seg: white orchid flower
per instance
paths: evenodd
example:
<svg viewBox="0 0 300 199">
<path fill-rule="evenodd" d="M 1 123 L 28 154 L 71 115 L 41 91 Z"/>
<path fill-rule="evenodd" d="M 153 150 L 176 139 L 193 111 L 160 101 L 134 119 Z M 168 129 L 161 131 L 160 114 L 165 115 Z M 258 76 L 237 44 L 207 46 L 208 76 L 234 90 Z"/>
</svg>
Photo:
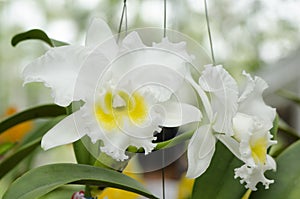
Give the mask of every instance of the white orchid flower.
<svg viewBox="0 0 300 199">
<path fill-rule="evenodd" d="M 235 81 L 225 69 L 221 65 L 215 66 L 207 65 L 199 78 L 199 84 L 197 84 L 189 77 L 189 81 L 198 93 L 202 101 L 207 117 L 207 121 L 199 124 L 200 126 L 195 132 L 188 145 L 188 166 L 187 177 L 192 178 L 198 177 L 204 173 L 209 166 L 215 150 L 215 145 L 217 140 L 215 134 L 219 133 L 223 133 L 229 136 L 233 135 L 232 120 L 236 113 L 238 96 L 237 85 Z"/>
<path fill-rule="evenodd" d="M 101 150 L 120 162 L 128 157 L 125 153 L 128 146 L 142 147 L 147 154 L 155 148 L 153 132 L 160 131 L 161 127 L 174 127 L 201 120 L 202 114 L 196 107 L 182 103 L 172 94 L 178 90 L 184 79 L 185 73 L 184 64 L 191 59 L 187 53 L 183 43 L 173 44 L 165 38 L 162 42 L 151 47 L 145 46 L 136 32 L 129 33 L 118 46 L 108 26 L 103 20 L 95 19 L 88 30 L 85 47 L 72 45 L 50 49 L 46 54 L 27 66 L 24 71 L 25 84 L 31 82 L 44 82 L 45 86 L 50 87 L 56 104 L 66 106 L 75 100 L 82 100 L 86 103 L 79 110 L 68 116 L 45 134 L 42 139 L 42 147 L 46 150 L 61 145 L 71 143 L 87 135 L 91 138 L 92 142 L 102 140 Z"/>
<path fill-rule="evenodd" d="M 269 180 L 263 175 L 266 170 L 276 170 L 276 163 L 272 157 L 267 154 L 267 150 L 271 145 L 276 144 L 276 141 L 271 140 L 273 136 L 270 133 L 276 113 L 275 109 L 266 105 L 262 97 L 263 91 L 268 87 L 265 81 L 257 76 L 253 80 L 250 75 L 244 72 L 243 73 L 247 79 L 247 84 L 245 89 L 240 96 L 238 102 L 239 104 L 237 113 L 233 119 L 233 124 L 234 136 L 230 137 L 225 135 L 219 135 L 218 137 L 238 158 L 242 160 L 245 164 L 239 168 L 235 169 L 235 178 L 241 178 L 241 183 L 246 183 L 246 188 L 250 188 L 252 190 L 257 190 L 256 186 L 260 181 L 268 190 L 269 184 L 274 182 L 274 180 Z"/>
</svg>

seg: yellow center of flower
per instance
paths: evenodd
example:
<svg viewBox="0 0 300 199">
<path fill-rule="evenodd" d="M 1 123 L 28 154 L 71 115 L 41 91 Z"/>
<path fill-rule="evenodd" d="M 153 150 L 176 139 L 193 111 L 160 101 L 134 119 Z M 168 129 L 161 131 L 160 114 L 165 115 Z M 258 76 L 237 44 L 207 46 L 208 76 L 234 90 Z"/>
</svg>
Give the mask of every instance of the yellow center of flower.
<svg viewBox="0 0 300 199">
<path fill-rule="evenodd" d="M 265 164 L 266 160 L 267 148 L 267 140 L 263 137 L 256 140 L 252 143 L 251 144 L 251 153 L 253 160 L 254 158 L 255 163 L 260 163 Z"/>
<path fill-rule="evenodd" d="M 127 120 L 132 124 L 142 124 L 146 119 L 148 113 L 148 109 L 146 101 L 143 96 L 136 92 L 131 95 L 123 91 L 119 91 L 115 96 L 111 91 L 107 91 L 104 97 L 104 102 L 102 106 L 98 104 L 95 107 L 95 113 L 100 126 L 106 130 L 113 130 L 122 127 Z"/>
</svg>

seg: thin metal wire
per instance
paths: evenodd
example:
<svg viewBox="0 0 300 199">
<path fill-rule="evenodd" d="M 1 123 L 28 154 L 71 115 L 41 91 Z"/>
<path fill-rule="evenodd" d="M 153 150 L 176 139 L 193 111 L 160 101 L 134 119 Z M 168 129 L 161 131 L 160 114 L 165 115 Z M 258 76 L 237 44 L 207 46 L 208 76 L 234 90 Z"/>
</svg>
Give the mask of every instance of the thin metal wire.
<svg viewBox="0 0 300 199">
<path fill-rule="evenodd" d="M 165 153 L 163 148 L 162 150 L 162 167 L 161 171 L 162 179 L 162 185 L 163 199 L 165 199 L 165 167 L 164 169 L 165 165 L 164 166 L 165 158 Z M 166 36 L 166 31 L 167 15 L 167 0 L 164 0 L 164 20 L 163 29 L 164 27 L 163 35 L 164 39 Z M 165 138 L 164 132 L 160 132 L 163 133 L 162 138 L 164 142 Z"/>
<path fill-rule="evenodd" d="M 207 4 L 207 0 L 204 0 L 205 11 L 206 21 L 208 32 L 209 39 L 210 45 L 211 55 L 213 63 L 213 65 L 216 65 L 214 54 L 213 45 L 212 39 L 210 26 L 209 19 Z"/>
<path fill-rule="evenodd" d="M 163 26 L 164 28 L 163 37 L 166 37 L 166 28 L 167 14 L 167 2 L 168 1 L 164 0 L 164 22 Z"/>
<path fill-rule="evenodd" d="M 161 171 L 162 177 L 162 187 L 163 195 L 163 199 L 165 199 L 165 167 L 164 169 L 165 165 L 164 166 L 165 158 L 165 152 L 163 148 L 162 151 L 162 167 Z M 163 141 L 164 139 L 164 134 L 163 135 Z M 165 132 L 161 132 L 163 133 Z"/>
<path fill-rule="evenodd" d="M 122 28 L 123 20 L 125 15 L 125 30 L 127 35 L 127 27 L 128 29 L 127 24 L 127 6 L 126 4 L 127 0 L 124 0 L 123 5 L 123 7 L 120 21 L 118 31 L 118 35 L 117 42 L 119 42 L 121 32 Z"/>
</svg>

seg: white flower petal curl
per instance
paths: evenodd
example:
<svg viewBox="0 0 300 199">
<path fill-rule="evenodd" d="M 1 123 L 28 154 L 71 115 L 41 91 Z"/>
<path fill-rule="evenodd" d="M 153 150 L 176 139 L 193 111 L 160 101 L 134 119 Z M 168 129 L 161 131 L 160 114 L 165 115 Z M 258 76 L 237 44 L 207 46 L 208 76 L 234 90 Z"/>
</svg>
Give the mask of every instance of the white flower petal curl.
<svg viewBox="0 0 300 199">
<path fill-rule="evenodd" d="M 119 48 L 111 31 L 111 30 L 105 21 L 100 18 L 94 18 L 91 23 L 88 29 L 86 39 L 86 47 L 91 48 L 93 49 L 99 45 L 101 45 L 102 52 L 105 56 L 111 60 L 116 56 L 119 51 Z"/>
<path fill-rule="evenodd" d="M 211 104 L 213 111 L 216 115 L 214 119 L 213 129 L 220 133 L 224 133 L 228 135 L 233 135 L 232 124 L 232 119 L 236 113 L 237 109 L 238 91 L 237 85 L 235 81 L 229 74 L 221 65 L 215 66 L 208 65 L 203 72 L 199 80 L 199 85 L 206 91 L 210 93 L 211 99 Z"/>
<path fill-rule="evenodd" d="M 186 60 L 186 62 L 191 62 L 193 60 L 193 56 L 189 55 L 189 54 L 186 50 L 186 42 L 180 42 L 176 43 L 170 42 L 168 38 L 166 36 L 165 39 L 164 37 L 160 43 L 153 43 L 153 47 L 171 51 Z"/>
<path fill-rule="evenodd" d="M 266 82 L 262 79 L 259 77 L 255 77 L 253 80 L 250 75 L 244 72 L 244 75 L 247 77 L 249 86 L 248 87 L 249 89 L 243 93 L 239 100 L 239 105 L 238 112 L 244 113 L 258 118 L 265 127 L 263 128 L 270 129 L 271 129 L 273 125 L 273 121 L 276 115 L 276 110 L 273 108 L 265 104 L 264 100 L 262 95 L 264 91 L 268 86 Z"/>
<path fill-rule="evenodd" d="M 268 189 L 270 184 L 274 183 L 274 180 L 267 179 L 264 175 L 264 172 L 268 170 L 276 170 L 276 164 L 273 158 L 269 156 L 267 156 L 267 164 L 263 165 L 258 165 L 251 167 L 246 165 L 246 164 L 240 167 L 235 169 L 235 178 L 241 178 L 240 182 L 241 184 L 246 183 L 245 187 L 255 191 L 257 190 L 256 185 L 260 182 L 264 185 L 266 189 Z"/>
<path fill-rule="evenodd" d="M 85 131 L 82 127 L 82 123 L 84 122 L 82 118 L 82 111 L 80 110 L 68 116 L 61 121 L 46 133 L 42 138 L 41 145 L 44 150 L 46 150 L 59 146 L 71 143 L 76 141 L 83 137 L 85 135 Z"/>
<path fill-rule="evenodd" d="M 132 50 L 136 49 L 145 48 L 146 46 L 142 41 L 138 33 L 134 31 L 134 32 L 129 33 L 123 40 L 122 43 L 123 48 L 127 50 Z"/>
<path fill-rule="evenodd" d="M 201 111 L 197 108 L 191 105 L 182 103 L 174 102 L 169 102 L 169 101 L 161 104 L 164 114 L 163 112 L 164 118 L 163 123 L 159 125 L 166 127 L 178 127 L 189 123 L 201 121 L 202 117 L 202 115 Z"/>
<path fill-rule="evenodd" d="M 75 87 L 76 80 L 81 67 L 90 52 L 89 50 L 82 46 L 65 46 L 61 47 L 55 48 L 50 49 L 47 53 L 26 66 L 23 72 L 24 84 L 32 82 L 43 82 L 46 87 L 50 87 L 52 91 L 52 95 L 55 103 L 61 106 L 65 106 L 69 105 L 73 101 L 80 100 L 80 97 L 76 98 L 75 99 L 73 95 Z"/>
<path fill-rule="evenodd" d="M 212 130 L 210 125 L 205 125 L 200 127 L 199 127 L 195 133 L 194 134 L 189 143 L 188 150 L 188 168 L 186 176 L 189 178 L 196 178 L 203 174 L 207 169 L 210 163 L 212 158 L 215 151 L 215 147 L 216 139 L 214 135 L 212 134 Z"/>
</svg>

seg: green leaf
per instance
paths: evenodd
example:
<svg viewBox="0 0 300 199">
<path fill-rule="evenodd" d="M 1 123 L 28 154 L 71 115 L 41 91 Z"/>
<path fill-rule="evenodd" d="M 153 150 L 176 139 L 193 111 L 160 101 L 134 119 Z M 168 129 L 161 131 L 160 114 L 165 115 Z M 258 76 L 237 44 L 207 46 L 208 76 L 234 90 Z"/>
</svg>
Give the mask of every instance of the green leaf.
<svg viewBox="0 0 300 199">
<path fill-rule="evenodd" d="M 0 179 L 4 176 L 12 169 L 21 161 L 26 157 L 35 149 L 40 145 L 41 138 L 39 138 L 25 145 L 18 150 L 12 155 L 4 159 L 0 164 Z"/>
<path fill-rule="evenodd" d="M 270 133 L 274 136 L 275 141 L 277 139 L 277 135 L 279 126 L 279 117 L 277 113 L 273 122 L 273 126 L 271 130 L 270 129 Z"/>
<path fill-rule="evenodd" d="M 292 101 L 297 104 L 300 105 L 300 96 L 298 96 L 292 92 L 285 90 L 279 90 L 277 93 L 281 96 L 291 101 Z"/>
<path fill-rule="evenodd" d="M 269 171 L 271 172 L 266 172 L 266 176 L 270 179 L 274 179 L 275 183 L 270 185 L 270 188 L 266 190 L 261 186 L 258 187 L 258 191 L 252 193 L 250 198 L 257 199 L 265 199 L 263 198 L 280 199 L 284 198 L 287 199 L 299 199 L 300 197 L 300 157 L 299 159 L 300 153 L 300 141 L 293 144 L 282 153 L 276 158 L 277 166 L 277 171 L 275 172 Z"/>
<path fill-rule="evenodd" d="M 16 145 L 16 144 L 11 142 L 8 142 L 0 144 L 0 156 L 4 155 L 6 153 Z"/>
<path fill-rule="evenodd" d="M 72 195 L 76 192 L 81 191 L 79 190 L 84 190 L 84 187 L 79 185 L 73 185 L 75 186 L 68 185 L 67 186 L 63 186 L 41 197 L 39 198 L 42 199 L 70 199 Z"/>
<path fill-rule="evenodd" d="M 53 104 L 48 104 L 50 105 L 44 105 L 36 107 L 23 111 L 12 116 L 0 122 L 0 134 L 6 130 L 18 124 L 32 119 L 43 118 L 54 117 L 67 114 L 66 113 L 66 108 Z"/>
<path fill-rule="evenodd" d="M 150 193 L 139 183 L 133 179 L 123 174 L 116 171 L 111 170 L 87 165 L 73 164 L 53 164 L 36 168 L 31 170 L 13 182 L 4 195 L 2 199 L 27 199 L 38 198 L 63 185 L 72 183 L 73 184 L 80 184 L 93 185 L 103 187 L 112 187 L 121 189 L 133 192 L 140 194 L 149 198 L 157 198 Z"/>
<path fill-rule="evenodd" d="M 55 47 L 61 46 L 68 45 L 67 43 L 53 39 L 50 39 L 47 34 L 43 31 L 39 29 L 33 29 L 16 35 L 12 38 L 11 43 L 12 46 L 16 46 L 19 43 L 23 41 L 29 40 L 31 39 L 35 39 L 43 41 L 49 45 L 49 46 L 53 47 L 57 46 Z"/>
<path fill-rule="evenodd" d="M 54 118 L 50 120 L 48 120 L 41 125 L 35 130 L 26 135 L 23 140 L 22 140 L 20 144 L 23 145 L 24 145 L 36 139 L 41 137 L 53 127 L 63 119 L 67 116 L 66 115 L 62 115 Z"/>
<path fill-rule="evenodd" d="M 279 119 L 279 127 L 278 125 L 279 130 L 288 134 L 298 139 L 300 138 L 299 133 L 292 127 L 283 120 L 281 119 Z"/>
<path fill-rule="evenodd" d="M 89 151 L 86 146 L 85 146 L 83 142 L 87 141 L 91 142 L 89 137 L 85 136 L 83 138 L 73 143 L 73 148 L 77 162 L 80 164 L 83 164 L 92 165 L 95 163 L 96 159 Z M 93 147 L 93 146 L 97 147 L 97 150 L 99 150 L 99 146 L 91 143 L 92 144 L 88 145 Z M 90 150 L 92 150 L 91 148 Z"/>
<path fill-rule="evenodd" d="M 5 175 L 11 170 L 20 162 L 26 157 L 40 145 L 41 137 L 44 134 L 62 119 L 62 117 L 58 117 L 47 123 L 43 126 L 35 131 L 34 134 L 40 135 L 36 137 L 32 137 L 23 143 L 24 145 L 21 146 L 16 152 L 5 158 L 1 160 L 0 165 L 0 179 Z"/>
<path fill-rule="evenodd" d="M 54 44 L 55 47 L 65 46 L 66 45 L 70 45 L 68 43 L 61 41 L 53 39 L 51 39 L 53 44 Z"/>
<path fill-rule="evenodd" d="M 45 32 L 39 29 L 33 29 L 16 35 L 13 37 L 11 42 L 12 46 L 16 46 L 19 43 L 26 40 L 33 39 L 37 39 L 43 41 L 49 45 L 49 46 L 54 47 L 54 45 L 51 40 Z"/>
<path fill-rule="evenodd" d="M 216 145 L 216 151 L 214 155 L 211 163 L 209 167 L 206 172 L 196 179 L 194 185 L 192 195 L 192 199 L 240 199 L 246 191 L 243 185 L 240 184 L 238 179 L 234 179 L 234 169 L 241 166 L 242 162 L 235 157 L 220 141 Z"/>
</svg>

